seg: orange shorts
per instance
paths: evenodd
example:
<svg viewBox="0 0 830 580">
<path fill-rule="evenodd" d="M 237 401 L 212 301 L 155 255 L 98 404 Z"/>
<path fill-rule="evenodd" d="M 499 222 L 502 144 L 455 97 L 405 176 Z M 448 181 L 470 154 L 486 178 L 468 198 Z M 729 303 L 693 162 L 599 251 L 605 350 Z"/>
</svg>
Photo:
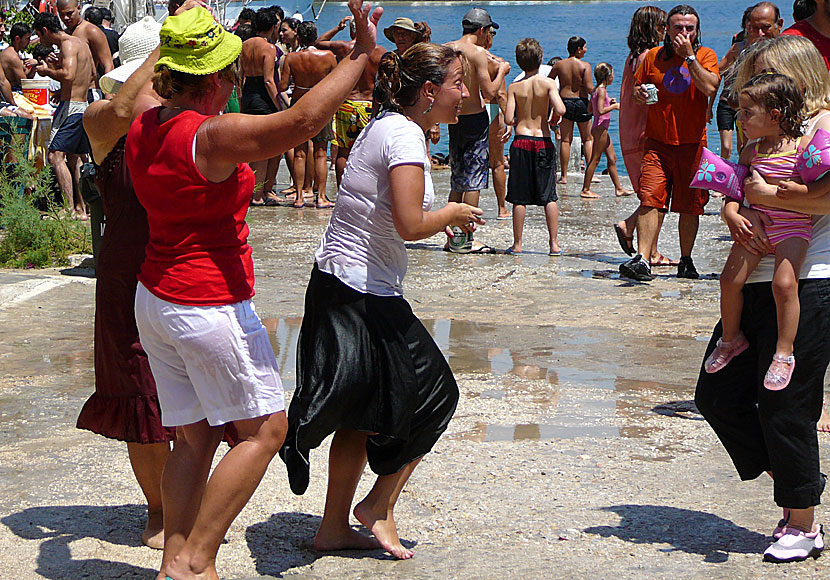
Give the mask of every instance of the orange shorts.
<svg viewBox="0 0 830 580">
<path fill-rule="evenodd" d="M 641 166 L 641 172 L 638 195 L 642 205 L 683 214 L 702 215 L 709 198 L 708 190 L 689 187 L 698 168 L 703 145 L 699 143 L 693 144 L 670 145 L 646 138 L 644 153 Z"/>
</svg>

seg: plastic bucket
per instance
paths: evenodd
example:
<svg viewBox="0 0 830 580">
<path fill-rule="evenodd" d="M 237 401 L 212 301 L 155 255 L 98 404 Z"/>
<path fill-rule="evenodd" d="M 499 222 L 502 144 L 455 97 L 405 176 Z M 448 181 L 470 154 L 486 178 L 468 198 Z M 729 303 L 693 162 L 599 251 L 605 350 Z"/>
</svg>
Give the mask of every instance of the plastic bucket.
<svg viewBox="0 0 830 580">
<path fill-rule="evenodd" d="M 43 80 L 21 79 L 23 96 L 33 103 L 40 105 L 47 105 L 49 102 L 49 94 L 50 80 Z"/>
</svg>

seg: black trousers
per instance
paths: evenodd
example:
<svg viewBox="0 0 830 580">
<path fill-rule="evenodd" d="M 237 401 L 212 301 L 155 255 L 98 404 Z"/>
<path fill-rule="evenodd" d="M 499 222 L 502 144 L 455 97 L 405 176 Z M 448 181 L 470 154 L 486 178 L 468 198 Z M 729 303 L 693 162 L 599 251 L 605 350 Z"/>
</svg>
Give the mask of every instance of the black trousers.
<svg viewBox="0 0 830 580">
<path fill-rule="evenodd" d="M 751 346 L 717 373 L 707 374 L 701 366 L 695 397 L 697 407 L 714 430 L 729 454 L 742 480 L 754 479 L 769 469 L 774 473 L 774 498 L 777 505 L 788 508 L 803 509 L 819 504 L 826 477 L 820 472 L 818 439 L 816 425 L 821 413 L 825 373 L 830 361 L 830 279 L 801 280 L 799 287 L 800 318 L 794 351 L 796 362 L 793 376 L 789 385 L 781 391 L 770 391 L 763 386 L 763 378 L 775 352 L 777 337 L 776 311 L 771 282 L 745 285 L 741 327 Z M 703 360 L 713 351 L 722 333 L 721 321 L 717 323 Z"/>
</svg>

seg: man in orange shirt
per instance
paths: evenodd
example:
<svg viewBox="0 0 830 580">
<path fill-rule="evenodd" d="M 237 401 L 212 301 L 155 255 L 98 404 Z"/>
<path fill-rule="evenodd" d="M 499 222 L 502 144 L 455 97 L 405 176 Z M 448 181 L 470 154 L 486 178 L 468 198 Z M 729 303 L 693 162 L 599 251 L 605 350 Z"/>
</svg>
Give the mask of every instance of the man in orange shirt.
<svg viewBox="0 0 830 580">
<path fill-rule="evenodd" d="M 701 215 L 708 200 L 708 191 L 688 187 L 699 162 L 701 150 L 706 138 L 708 99 L 716 94 L 720 82 L 717 57 L 713 50 L 700 46 L 700 23 L 698 14 L 690 5 L 680 5 L 672 9 L 667 16 L 667 32 L 664 46 L 651 49 L 635 75 L 634 100 L 645 105 L 648 95 L 646 83 L 657 86 L 658 101 L 648 106 L 645 135 L 646 139 L 638 196 L 641 202 L 638 219 L 638 254 L 620 266 L 621 275 L 640 281 L 653 279 L 648 261 L 643 258 L 643 252 L 649 253 L 659 229 L 659 213 L 670 210 L 679 214 L 679 233 L 681 256 L 677 274 L 679 278 L 699 278 L 691 257 Z"/>
</svg>

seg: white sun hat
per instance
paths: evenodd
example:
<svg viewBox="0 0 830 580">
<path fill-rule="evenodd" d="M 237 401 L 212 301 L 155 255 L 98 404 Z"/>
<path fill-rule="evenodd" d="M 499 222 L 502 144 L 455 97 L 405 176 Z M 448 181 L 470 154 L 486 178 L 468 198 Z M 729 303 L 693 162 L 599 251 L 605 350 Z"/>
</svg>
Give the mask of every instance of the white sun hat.
<svg viewBox="0 0 830 580">
<path fill-rule="evenodd" d="M 161 28 L 161 24 L 157 22 L 150 16 L 145 16 L 143 19 L 129 26 L 119 39 L 119 54 L 121 65 L 100 78 L 99 83 L 100 88 L 106 93 L 115 93 L 126 80 L 135 72 L 158 45 L 160 41 L 159 32 Z"/>
</svg>

